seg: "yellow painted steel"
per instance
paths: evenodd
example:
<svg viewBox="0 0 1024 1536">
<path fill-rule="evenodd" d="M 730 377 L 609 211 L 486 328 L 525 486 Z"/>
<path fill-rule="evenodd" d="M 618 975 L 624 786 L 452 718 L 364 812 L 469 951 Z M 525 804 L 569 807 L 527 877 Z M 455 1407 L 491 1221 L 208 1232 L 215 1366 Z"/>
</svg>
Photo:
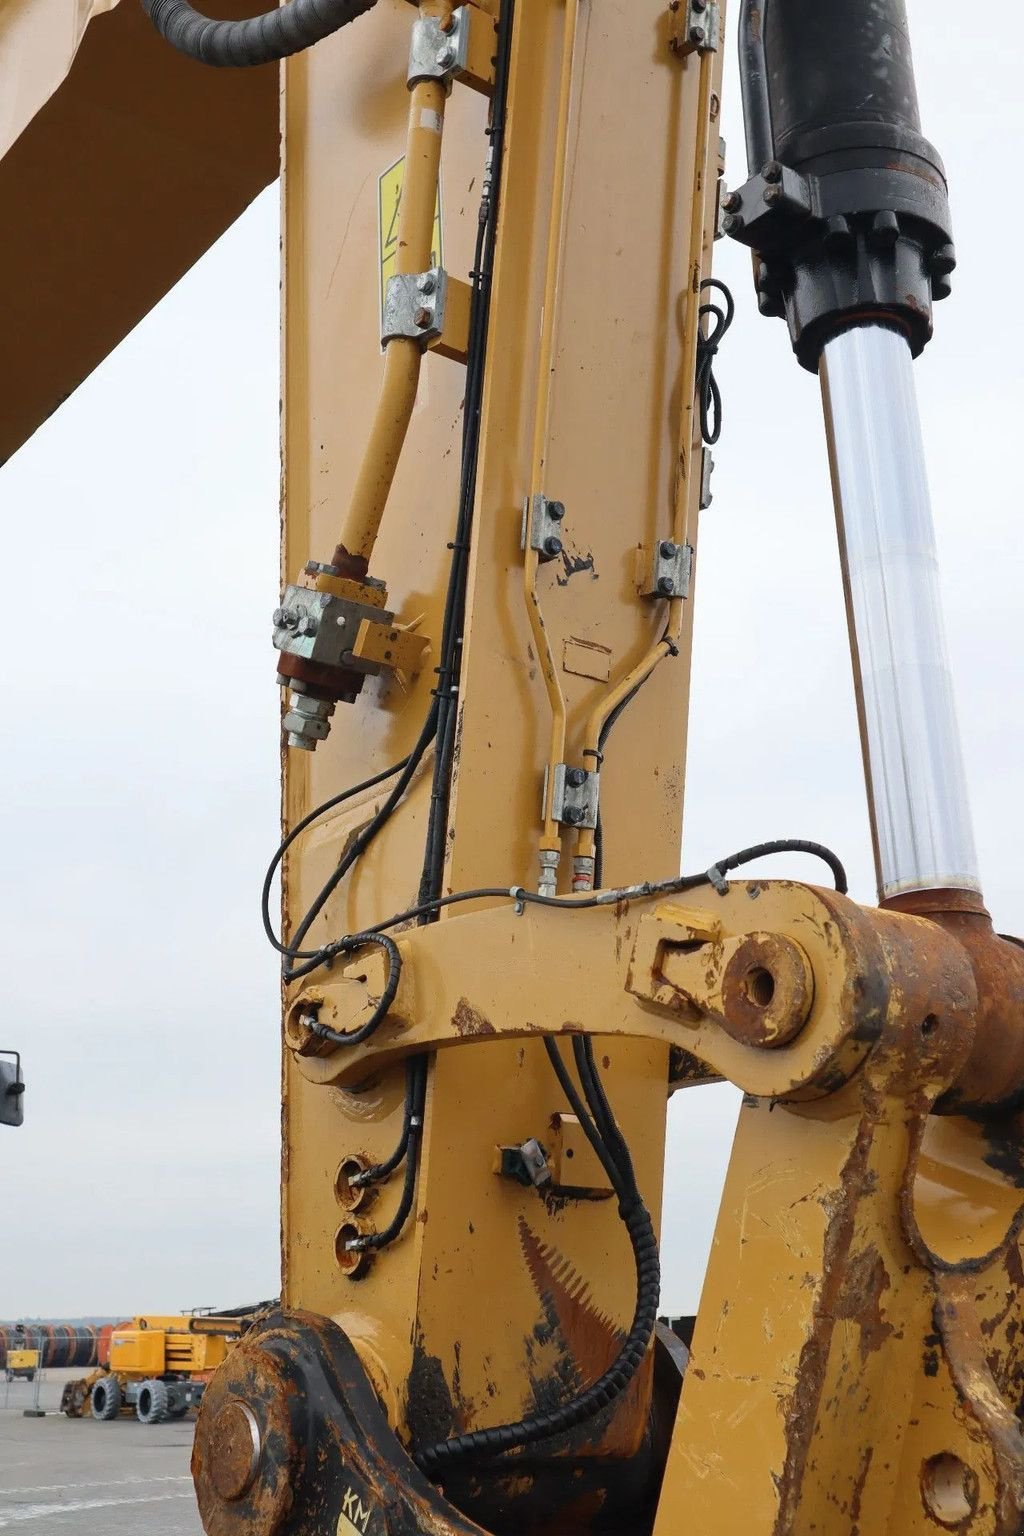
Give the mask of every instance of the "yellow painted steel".
<svg viewBox="0 0 1024 1536">
<path fill-rule="evenodd" d="M 680 528 L 696 543 L 697 484 L 677 466 L 680 425 L 692 388 L 694 335 L 686 335 L 693 242 L 709 251 L 715 187 L 692 204 L 712 67 L 673 55 L 661 0 L 596 8 L 538 0 L 522 4 L 516 33 L 462 684 L 460 738 L 447 845 L 447 886 L 536 881 L 544 769 L 551 757 L 552 697 L 564 696 L 566 753 L 579 761 L 587 722 L 615 677 L 640 665 L 665 632 L 667 607 L 637 598 L 636 553 Z M 351 1281 L 338 1265 L 339 1230 L 381 1228 L 396 1208 L 396 1180 L 352 1213 L 338 1202 L 338 1177 L 345 1158 L 381 1161 L 399 1138 L 404 1075 L 398 1064 L 355 1091 L 320 1087 L 285 1053 L 284 1299 L 335 1318 L 356 1342 L 406 1441 L 520 1417 L 544 1382 L 560 1396 L 558 1339 L 539 1344 L 545 1273 L 565 1264 L 588 1290 L 566 1325 L 591 1370 L 632 1315 L 634 1284 L 628 1246 L 613 1205 L 588 1202 L 560 1214 L 493 1174 L 495 1147 L 542 1132 L 554 1114 L 568 1112 L 540 1046 L 511 1042 L 440 1054 L 431 1070 L 416 1217 L 403 1238 Z M 402 0 L 381 0 L 370 24 L 289 63 L 285 72 L 285 573 L 332 546 L 373 420 L 372 389 L 378 367 L 376 181 L 403 151 L 409 26 L 416 12 Z M 437 636 L 457 495 L 464 370 L 429 353 L 373 558 L 396 612 L 424 614 L 423 632 Z M 621 758 L 610 754 L 604 777 L 607 876 L 668 876 L 678 868 L 689 661 L 689 611 L 682 613 L 679 652 L 636 701 Z M 409 695 L 376 681 L 313 758 L 291 754 L 285 764 L 285 823 L 408 752 L 428 707 L 429 675 Z M 327 910 L 322 936 L 360 929 L 414 899 L 421 861 L 429 760 L 405 803 Z M 655 1219 L 661 1199 L 668 1046 L 637 1040 L 605 1044 L 611 1091 Z M 445 268 L 460 279 L 471 267 L 485 151 L 486 101 L 458 85 L 448 103 L 442 165 Z M 300 843 L 287 868 L 286 914 L 297 922 L 346 842 L 388 794 L 388 783 L 327 818 Z M 546 664 L 523 602 L 522 505 L 537 490 L 566 503 L 565 556 L 535 574 L 549 650 Z M 645 1434 L 649 1370 L 596 1440 L 579 1436 L 579 1455 L 630 1455 Z M 607 131 L 625 57 L 631 60 L 630 110 Z M 599 656 L 598 681 L 577 668 L 583 654 Z"/>
</svg>

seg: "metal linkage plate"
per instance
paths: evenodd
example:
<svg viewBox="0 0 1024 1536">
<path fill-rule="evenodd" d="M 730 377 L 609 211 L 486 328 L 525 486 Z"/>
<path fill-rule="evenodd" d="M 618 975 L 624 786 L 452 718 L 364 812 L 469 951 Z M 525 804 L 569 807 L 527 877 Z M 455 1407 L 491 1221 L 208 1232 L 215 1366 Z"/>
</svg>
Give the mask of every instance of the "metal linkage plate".
<svg viewBox="0 0 1024 1536">
<path fill-rule="evenodd" d="M 449 277 L 443 268 L 437 267 L 420 274 L 397 275 L 389 279 L 386 289 L 382 321 L 381 339 L 384 345 L 397 338 L 413 339 L 426 344 L 442 335 L 444 327 Z"/>
</svg>

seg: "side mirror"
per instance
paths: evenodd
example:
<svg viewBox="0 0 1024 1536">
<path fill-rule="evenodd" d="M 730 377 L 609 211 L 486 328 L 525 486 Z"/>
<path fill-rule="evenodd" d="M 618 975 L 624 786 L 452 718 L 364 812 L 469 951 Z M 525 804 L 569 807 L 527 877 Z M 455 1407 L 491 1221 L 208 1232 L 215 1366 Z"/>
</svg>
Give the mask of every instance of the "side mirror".
<svg viewBox="0 0 1024 1536">
<path fill-rule="evenodd" d="M 24 1118 L 23 1099 L 25 1087 L 21 1072 L 20 1054 L 12 1051 L 0 1051 L 0 1057 L 13 1057 L 13 1063 L 0 1059 L 0 1125 L 21 1126 Z"/>
</svg>

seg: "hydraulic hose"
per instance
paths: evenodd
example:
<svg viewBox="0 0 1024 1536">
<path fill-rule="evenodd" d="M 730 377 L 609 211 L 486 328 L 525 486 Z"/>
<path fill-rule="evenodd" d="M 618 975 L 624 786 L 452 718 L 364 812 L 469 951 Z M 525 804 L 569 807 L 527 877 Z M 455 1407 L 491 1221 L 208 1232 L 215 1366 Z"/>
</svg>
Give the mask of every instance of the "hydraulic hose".
<svg viewBox="0 0 1024 1536">
<path fill-rule="evenodd" d="M 194 61 L 218 67 L 243 67 L 277 62 L 311 47 L 375 6 L 377 0 L 290 0 L 279 8 L 245 20 L 216 21 L 199 14 L 187 0 L 140 0 L 158 32 L 174 47 Z"/>
<path fill-rule="evenodd" d="M 765 16 L 768 0 L 742 0 L 739 21 L 740 76 L 749 176 L 757 175 L 773 157 L 774 151 L 764 40 Z"/>
</svg>

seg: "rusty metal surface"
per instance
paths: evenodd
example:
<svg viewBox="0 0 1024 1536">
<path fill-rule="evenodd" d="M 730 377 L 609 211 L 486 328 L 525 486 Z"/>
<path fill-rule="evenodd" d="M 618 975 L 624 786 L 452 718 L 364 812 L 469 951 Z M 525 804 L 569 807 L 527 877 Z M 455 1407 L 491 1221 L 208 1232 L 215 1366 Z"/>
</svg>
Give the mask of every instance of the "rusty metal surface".
<svg viewBox="0 0 1024 1536">
<path fill-rule="evenodd" d="M 480 1536 L 478 1528 L 457 1513 L 421 1474 L 395 1438 L 377 1396 L 349 1340 L 331 1321 L 299 1312 L 281 1311 L 270 1314 L 245 1337 L 203 1396 L 191 1464 L 204 1526 L 209 1536 L 309 1536 L 313 1532 L 354 1536 Z"/>
<path fill-rule="evenodd" d="M 976 893 L 956 891 L 918 892 L 886 902 L 887 909 L 910 912 L 927 919 L 957 940 L 969 954 L 979 995 L 975 1046 L 958 1081 L 939 1107 L 947 1112 L 996 1107 L 1012 1108 L 1024 1100 L 1024 950 L 1018 941 L 997 935 L 985 906 Z"/>
</svg>

